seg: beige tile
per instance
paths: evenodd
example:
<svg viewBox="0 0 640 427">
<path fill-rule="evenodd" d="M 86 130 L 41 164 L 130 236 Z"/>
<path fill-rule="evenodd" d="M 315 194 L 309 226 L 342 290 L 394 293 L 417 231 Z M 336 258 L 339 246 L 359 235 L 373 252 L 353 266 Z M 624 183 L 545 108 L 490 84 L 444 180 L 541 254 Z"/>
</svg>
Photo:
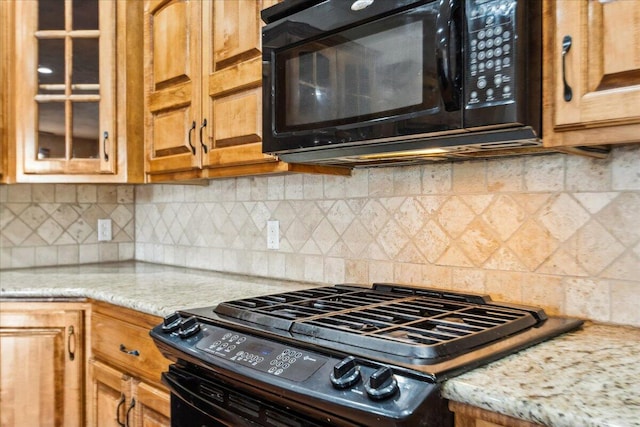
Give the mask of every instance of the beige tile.
<svg viewBox="0 0 640 427">
<path fill-rule="evenodd" d="M 495 198 L 494 202 L 486 210 L 482 217 L 495 233 L 504 241 L 508 240 L 513 234 L 524 222 L 526 218 L 526 211 L 511 197 L 506 195 L 502 195 Z"/>
<path fill-rule="evenodd" d="M 455 196 L 448 199 L 442 206 L 437 216 L 438 223 L 440 224 L 445 232 L 454 238 L 456 238 L 462 234 L 470 223 L 474 220 L 475 216 L 473 211 L 463 202 L 461 197 Z"/>
<path fill-rule="evenodd" d="M 565 279 L 565 291 L 566 315 L 606 322 L 610 321 L 611 317 L 611 304 L 610 306 L 611 295 L 608 282 L 589 279 L 570 279 Z"/>
<path fill-rule="evenodd" d="M 524 158 L 511 158 L 492 161 L 487 165 L 487 189 L 491 192 L 514 192 L 523 190 Z"/>
<path fill-rule="evenodd" d="M 552 236 L 560 241 L 565 241 L 571 236 L 590 219 L 590 215 L 581 206 L 575 199 L 565 193 L 562 193 L 549 200 L 549 203 L 543 207 L 537 217 L 540 224 L 544 226 Z"/>
<path fill-rule="evenodd" d="M 458 239 L 458 245 L 465 253 L 469 259 L 473 262 L 474 266 L 481 266 L 500 246 L 500 242 L 492 232 L 490 227 L 481 218 L 476 218 L 468 227 L 462 235 Z"/>
<path fill-rule="evenodd" d="M 485 290 L 494 300 L 499 301 L 518 303 L 522 303 L 522 291 L 523 273 L 518 272 L 500 271 L 487 271 L 486 275 Z"/>
<path fill-rule="evenodd" d="M 530 271 L 534 271 L 558 248 L 558 241 L 552 237 L 548 231 L 532 220 L 528 220 L 508 242 L 508 246 L 519 258 L 522 262 Z"/>
<path fill-rule="evenodd" d="M 385 197 L 394 195 L 394 183 L 393 168 L 381 168 L 370 170 L 368 175 L 369 183 L 368 181 L 369 197 Z"/>
<path fill-rule="evenodd" d="M 326 175 L 324 178 L 324 197 L 328 199 L 341 199 L 345 198 L 346 194 L 346 181 L 348 178 L 341 176 Z"/>
<path fill-rule="evenodd" d="M 596 215 L 597 220 L 619 241 L 624 245 L 628 246 L 633 244 L 640 240 L 640 193 L 624 192 L 614 199 L 603 209 Z"/>
<path fill-rule="evenodd" d="M 564 188 L 564 182 L 565 166 L 564 168 L 565 155 L 559 154 L 552 155 L 525 157 L 524 191 L 546 192 L 551 191 L 562 191 Z"/>
<path fill-rule="evenodd" d="M 482 294 L 486 294 L 486 271 L 478 269 L 453 269 L 451 289 L 463 292 Z"/>
<path fill-rule="evenodd" d="M 640 293 L 640 284 L 636 281 L 628 281 L 624 282 L 618 281 L 613 281 L 609 284 L 611 291 L 611 321 L 615 323 L 640 327 L 640 310 L 638 310 L 638 296 Z"/>
<path fill-rule="evenodd" d="M 426 165 L 423 167 L 422 180 L 422 191 L 426 194 L 447 194 L 451 192 L 453 184 L 452 167 L 450 163 L 441 163 L 443 164 L 430 165 Z"/>
<path fill-rule="evenodd" d="M 614 260 L 623 253 L 624 247 L 601 225 L 596 221 L 591 221 L 577 233 L 576 240 L 578 263 L 591 275 L 596 276 Z"/>
<path fill-rule="evenodd" d="M 393 194 L 407 196 L 417 195 L 421 194 L 421 178 L 422 168 L 417 166 L 408 166 L 410 167 L 396 168 L 393 169 Z"/>
<path fill-rule="evenodd" d="M 566 161 L 566 190 L 571 191 L 609 191 L 611 188 L 611 175 L 608 160 L 596 159 L 583 156 L 567 156 Z"/>
<path fill-rule="evenodd" d="M 611 170 L 612 176 L 612 189 L 616 191 L 629 190 L 640 190 L 640 151 L 637 146 L 619 147 L 612 150 Z"/>
<path fill-rule="evenodd" d="M 55 184 L 39 184 L 37 185 L 32 185 L 32 201 L 35 203 L 51 203 L 55 202 Z"/>
<path fill-rule="evenodd" d="M 561 277 L 536 274 L 525 274 L 522 278 L 522 301 L 527 304 L 542 307 L 548 315 L 560 315 L 564 313 L 564 299 L 565 294 Z"/>
<path fill-rule="evenodd" d="M 12 185 L 7 185 L 7 203 L 28 203 L 32 201 L 32 186 L 29 184 L 16 184 Z"/>
<path fill-rule="evenodd" d="M 284 197 L 289 200 L 298 200 L 303 199 L 304 192 L 303 189 L 303 175 L 299 174 L 285 176 L 285 192 Z"/>
<path fill-rule="evenodd" d="M 345 179 L 345 196 L 348 198 L 361 198 L 369 196 L 369 177 L 368 170 L 364 170 L 353 170 L 351 177 Z"/>
<path fill-rule="evenodd" d="M 324 260 L 324 272 L 322 282 L 330 284 L 337 284 L 345 282 L 345 261 L 343 258 L 327 257 Z"/>
<path fill-rule="evenodd" d="M 97 186 L 95 185 L 78 185 L 77 190 L 77 199 L 78 203 L 96 203 L 98 195 Z"/>
<path fill-rule="evenodd" d="M 483 193 L 487 191 L 486 175 L 486 162 L 482 161 L 468 161 L 468 162 L 453 163 L 453 173 L 452 188 L 455 193 L 464 194 L 483 192 Z"/>
</svg>

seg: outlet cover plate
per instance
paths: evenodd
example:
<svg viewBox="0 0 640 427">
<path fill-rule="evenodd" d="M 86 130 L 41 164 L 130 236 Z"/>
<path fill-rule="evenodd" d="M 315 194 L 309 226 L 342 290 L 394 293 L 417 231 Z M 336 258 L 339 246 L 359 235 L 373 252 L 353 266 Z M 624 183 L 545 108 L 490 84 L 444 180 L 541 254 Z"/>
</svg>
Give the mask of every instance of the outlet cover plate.
<svg viewBox="0 0 640 427">
<path fill-rule="evenodd" d="M 279 249 L 280 244 L 279 243 L 279 221 L 275 220 L 267 221 L 267 248 L 276 250 Z"/>
</svg>

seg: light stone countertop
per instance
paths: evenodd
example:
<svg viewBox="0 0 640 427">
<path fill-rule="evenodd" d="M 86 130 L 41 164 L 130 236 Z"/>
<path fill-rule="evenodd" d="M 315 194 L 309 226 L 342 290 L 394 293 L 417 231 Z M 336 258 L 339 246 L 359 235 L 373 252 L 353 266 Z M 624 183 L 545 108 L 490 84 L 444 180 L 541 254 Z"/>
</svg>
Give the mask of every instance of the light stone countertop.
<svg viewBox="0 0 640 427">
<path fill-rule="evenodd" d="M 132 261 L 128 262 L 9 270 L 0 270 L 0 297 L 43 297 L 47 298 L 62 297 L 83 297 L 103 301 L 158 316 L 165 316 L 179 309 L 212 306 L 224 301 L 320 286 L 316 283 L 304 283 L 183 268 Z"/>
<path fill-rule="evenodd" d="M 548 341 L 447 381 L 443 387 L 443 397 L 553 427 L 640 427 L 640 329 L 588 323 L 582 329 Z M 135 262 L 11 270 L 0 270 L 0 298 L 19 297 L 49 298 L 64 297 L 93 298 L 159 316 L 167 315 L 178 309 L 214 305 L 222 301 L 312 287 L 320 284 L 293 282 Z"/>
</svg>

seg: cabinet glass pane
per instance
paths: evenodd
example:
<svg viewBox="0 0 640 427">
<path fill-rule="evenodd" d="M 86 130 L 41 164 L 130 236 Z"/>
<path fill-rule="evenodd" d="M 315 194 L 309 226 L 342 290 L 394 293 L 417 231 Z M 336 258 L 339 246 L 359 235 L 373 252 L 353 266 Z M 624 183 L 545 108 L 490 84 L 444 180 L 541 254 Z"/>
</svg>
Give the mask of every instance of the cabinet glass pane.
<svg viewBox="0 0 640 427">
<path fill-rule="evenodd" d="M 38 159 L 55 158 L 65 158 L 65 103 L 61 102 L 49 102 L 47 103 L 38 103 Z"/>
<path fill-rule="evenodd" d="M 99 28 L 98 11 L 98 0 L 74 0 L 72 8 L 73 12 L 73 30 L 94 30 Z"/>
<path fill-rule="evenodd" d="M 64 61 L 65 43 L 64 39 L 40 39 L 38 42 L 38 94 L 64 94 L 65 73 Z"/>
<path fill-rule="evenodd" d="M 72 74 L 72 94 L 99 94 L 99 43 L 98 39 L 86 39 L 76 38 L 72 40 L 73 46 L 73 50 L 72 61 L 73 65 Z"/>
<path fill-rule="evenodd" d="M 58 0 L 40 0 L 38 4 L 38 30 L 65 30 L 65 17 L 64 15 L 65 5 L 64 1 Z"/>
<path fill-rule="evenodd" d="M 99 130 L 99 106 L 97 102 L 78 102 L 72 104 L 72 158 L 97 158 L 99 154 L 99 142 L 98 138 Z"/>
</svg>

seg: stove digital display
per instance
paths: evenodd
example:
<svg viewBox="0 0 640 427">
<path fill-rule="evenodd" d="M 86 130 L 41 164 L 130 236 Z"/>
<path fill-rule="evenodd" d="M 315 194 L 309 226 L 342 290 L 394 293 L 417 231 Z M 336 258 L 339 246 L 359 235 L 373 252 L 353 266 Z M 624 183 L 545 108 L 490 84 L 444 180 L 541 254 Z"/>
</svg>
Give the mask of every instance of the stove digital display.
<svg viewBox="0 0 640 427">
<path fill-rule="evenodd" d="M 247 351 L 252 352 L 250 353 L 258 354 L 262 356 L 266 356 L 270 355 L 273 351 L 274 350 L 272 347 L 268 346 L 258 343 L 254 342 L 250 342 L 245 346 Z"/>
</svg>

